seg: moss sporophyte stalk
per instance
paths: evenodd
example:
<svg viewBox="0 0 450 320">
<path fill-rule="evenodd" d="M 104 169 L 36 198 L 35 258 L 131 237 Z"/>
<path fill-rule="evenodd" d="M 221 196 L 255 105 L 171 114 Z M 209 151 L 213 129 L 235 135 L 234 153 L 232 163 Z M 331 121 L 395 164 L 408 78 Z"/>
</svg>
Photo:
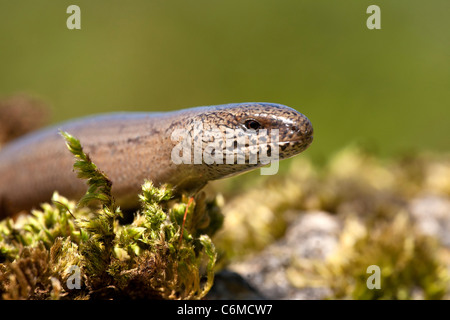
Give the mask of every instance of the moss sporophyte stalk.
<svg viewBox="0 0 450 320">
<path fill-rule="evenodd" d="M 76 203 L 67 199 L 55 192 L 51 203 L 42 204 L 41 210 L 33 210 L 30 215 L 20 217 L 15 221 L 8 219 L 0 222 L 0 294 L 3 299 L 106 299 L 114 298 L 201 299 L 207 294 L 213 284 L 214 270 L 217 254 L 210 237 L 219 229 L 224 218 L 214 201 L 208 203 L 203 193 L 191 199 L 184 196 L 179 200 L 173 199 L 172 189 L 166 185 L 159 187 L 154 186 L 151 181 L 145 181 L 140 195 L 141 209 L 135 213 L 131 223 L 123 225 L 123 213 L 116 204 L 111 193 L 112 182 L 90 159 L 76 138 L 65 132 L 61 132 L 69 150 L 75 157 L 74 168 L 79 178 L 87 181 L 88 189 L 85 195 Z"/>
</svg>

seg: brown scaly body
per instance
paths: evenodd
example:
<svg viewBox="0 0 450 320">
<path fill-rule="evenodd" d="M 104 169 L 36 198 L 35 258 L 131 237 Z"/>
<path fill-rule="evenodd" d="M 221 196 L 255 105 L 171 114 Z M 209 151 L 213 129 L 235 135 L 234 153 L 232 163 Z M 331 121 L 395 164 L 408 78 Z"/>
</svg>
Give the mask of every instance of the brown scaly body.
<svg viewBox="0 0 450 320">
<path fill-rule="evenodd" d="M 86 190 L 85 182 L 77 178 L 73 170 L 73 157 L 67 149 L 63 138 L 58 134 L 59 130 L 64 130 L 79 139 L 85 151 L 99 168 L 106 173 L 113 184 L 112 191 L 117 203 L 124 208 L 133 208 L 138 206 L 138 194 L 145 179 L 151 180 L 157 185 L 168 183 L 175 187 L 178 192 L 196 193 L 209 181 L 241 173 L 261 166 L 261 164 L 174 164 L 171 160 L 171 153 L 177 142 L 170 139 L 174 129 L 187 129 L 192 133 L 194 124 L 201 123 L 205 130 L 214 127 L 222 131 L 226 129 L 247 129 L 246 126 L 257 124 L 260 129 L 278 129 L 280 136 L 279 160 L 291 157 L 305 150 L 311 144 L 313 130 L 310 122 L 305 116 L 293 109 L 282 105 L 269 103 L 242 103 L 204 107 L 200 107 L 165 113 L 118 113 L 87 117 L 58 125 L 29 134 L 10 143 L 0 150 L 0 218 L 39 206 L 40 203 L 49 201 L 54 190 L 69 198 L 80 198 Z M 202 146 L 206 145 L 207 141 L 203 141 Z"/>
</svg>

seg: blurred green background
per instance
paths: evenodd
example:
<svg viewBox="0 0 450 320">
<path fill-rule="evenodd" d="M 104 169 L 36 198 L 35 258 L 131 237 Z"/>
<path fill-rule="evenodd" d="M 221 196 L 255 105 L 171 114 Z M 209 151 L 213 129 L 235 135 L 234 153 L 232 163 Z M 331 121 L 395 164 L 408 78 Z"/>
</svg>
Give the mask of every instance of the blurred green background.
<svg viewBox="0 0 450 320">
<path fill-rule="evenodd" d="M 315 141 L 306 154 L 320 161 L 350 143 L 359 142 L 386 156 L 418 151 L 448 151 L 450 143 L 450 0 L 417 1 L 311 0 L 158 0 L 126 1 L 0 0 L 0 98 L 23 91 L 48 101 L 52 108 L 52 122 L 93 113 L 124 110 L 167 111 L 193 106 L 251 101 L 277 102 L 294 107 L 309 117 L 315 127 Z M 381 30 L 370 30 L 366 28 L 367 6 L 377 4 L 381 9 Z M 67 6 L 75 4 L 81 7 L 81 30 L 67 30 Z"/>
</svg>

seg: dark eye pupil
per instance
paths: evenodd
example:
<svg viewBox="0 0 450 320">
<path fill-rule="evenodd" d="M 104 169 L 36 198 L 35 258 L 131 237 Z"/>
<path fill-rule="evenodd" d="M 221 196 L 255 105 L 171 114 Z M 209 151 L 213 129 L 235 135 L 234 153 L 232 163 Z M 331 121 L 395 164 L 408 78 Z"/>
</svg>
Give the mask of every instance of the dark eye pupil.
<svg viewBox="0 0 450 320">
<path fill-rule="evenodd" d="M 247 129 L 251 129 L 256 130 L 260 128 L 261 127 L 260 123 L 255 120 L 248 120 L 245 122 L 245 126 Z"/>
</svg>

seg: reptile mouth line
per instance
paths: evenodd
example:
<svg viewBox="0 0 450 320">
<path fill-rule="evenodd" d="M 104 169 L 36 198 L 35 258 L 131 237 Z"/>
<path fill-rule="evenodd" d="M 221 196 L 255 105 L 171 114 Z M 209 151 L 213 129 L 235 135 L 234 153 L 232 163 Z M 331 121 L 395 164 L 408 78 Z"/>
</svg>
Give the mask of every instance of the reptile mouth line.
<svg viewBox="0 0 450 320">
<path fill-rule="evenodd" d="M 313 136 L 311 136 L 306 139 L 293 140 L 278 142 L 278 145 L 283 145 L 300 143 L 309 142 L 309 143 L 312 142 L 313 138 Z"/>
</svg>

